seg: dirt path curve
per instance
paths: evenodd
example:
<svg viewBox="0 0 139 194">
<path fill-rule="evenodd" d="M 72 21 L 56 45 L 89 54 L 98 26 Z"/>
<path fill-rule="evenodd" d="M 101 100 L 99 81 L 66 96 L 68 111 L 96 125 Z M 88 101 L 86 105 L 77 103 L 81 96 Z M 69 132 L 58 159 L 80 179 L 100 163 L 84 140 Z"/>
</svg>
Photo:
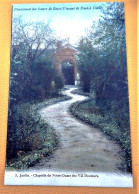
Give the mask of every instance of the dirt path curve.
<svg viewBox="0 0 139 194">
<path fill-rule="evenodd" d="M 40 113 L 43 119 L 55 128 L 57 134 L 59 135 L 61 144 L 60 148 L 57 149 L 51 157 L 47 158 L 47 157 L 42 160 L 31 169 L 36 169 L 55 170 L 78 171 L 91 172 L 89 171 L 106 172 L 112 172 L 117 173 L 121 171 L 118 168 L 122 162 L 122 158 L 118 152 L 120 151 L 120 147 L 107 137 L 100 130 L 93 127 L 78 120 L 71 115 L 68 110 L 70 105 L 74 102 L 83 100 L 88 97 L 86 97 L 79 95 L 73 94 L 71 93 L 76 87 L 68 89 L 69 90 L 65 91 L 66 95 L 72 96 L 72 99 L 67 101 L 61 102 L 42 109 Z"/>
</svg>

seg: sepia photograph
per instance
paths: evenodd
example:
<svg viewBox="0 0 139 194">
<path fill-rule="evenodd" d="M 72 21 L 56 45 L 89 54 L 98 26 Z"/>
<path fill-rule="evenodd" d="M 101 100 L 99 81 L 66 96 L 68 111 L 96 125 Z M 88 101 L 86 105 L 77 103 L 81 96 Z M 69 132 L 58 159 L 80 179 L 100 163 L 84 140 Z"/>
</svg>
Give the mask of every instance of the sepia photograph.
<svg viewBox="0 0 139 194">
<path fill-rule="evenodd" d="M 124 3 L 119 2 L 97 3 L 69 3 L 47 4 L 13 4 L 12 9 L 10 75 L 9 103 L 7 133 L 6 165 L 5 170 L 5 185 L 44 185 L 67 186 L 111 187 L 133 187 L 131 149 L 130 122 L 128 84 L 127 62 L 126 47 L 125 14 Z"/>
</svg>

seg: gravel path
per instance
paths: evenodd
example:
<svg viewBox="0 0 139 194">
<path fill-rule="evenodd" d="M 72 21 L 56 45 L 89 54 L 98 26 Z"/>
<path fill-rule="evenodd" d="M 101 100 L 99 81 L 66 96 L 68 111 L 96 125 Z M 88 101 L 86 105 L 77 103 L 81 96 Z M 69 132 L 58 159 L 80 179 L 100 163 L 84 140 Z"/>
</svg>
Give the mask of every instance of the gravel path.
<svg viewBox="0 0 139 194">
<path fill-rule="evenodd" d="M 53 155 L 45 158 L 33 167 L 29 169 L 44 170 L 42 169 L 49 170 L 60 170 L 73 171 L 94 172 L 109 172 L 118 173 L 121 171 L 117 168 L 121 166 L 122 158 L 119 152 L 121 151 L 120 147 L 111 140 L 102 132 L 100 130 L 93 127 L 78 120 L 69 113 L 69 107 L 72 103 L 77 101 L 81 101 L 87 98 L 87 97 L 71 93 L 71 91 L 75 89 L 75 87 L 72 87 L 65 91 L 66 95 L 72 96 L 72 99 L 67 101 L 61 102 L 42 109 L 40 113 L 43 119 L 48 123 L 55 128 L 56 132 L 59 136 L 61 144 L 59 148 L 55 151 Z"/>
</svg>

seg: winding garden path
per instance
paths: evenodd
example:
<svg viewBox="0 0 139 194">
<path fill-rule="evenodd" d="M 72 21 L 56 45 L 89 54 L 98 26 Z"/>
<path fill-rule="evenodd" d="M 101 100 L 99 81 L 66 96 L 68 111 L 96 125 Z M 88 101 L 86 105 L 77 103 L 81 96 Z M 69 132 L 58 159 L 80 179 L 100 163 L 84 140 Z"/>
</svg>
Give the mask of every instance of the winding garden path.
<svg viewBox="0 0 139 194">
<path fill-rule="evenodd" d="M 42 160 L 31 169 L 35 169 L 63 170 L 70 171 L 78 171 L 91 172 L 89 171 L 98 172 L 111 172 L 116 173 L 120 172 L 119 167 L 121 166 L 122 158 L 119 153 L 121 150 L 119 146 L 115 144 L 112 140 L 106 136 L 100 130 L 93 127 L 83 122 L 78 120 L 73 116 L 69 113 L 69 108 L 72 103 L 77 101 L 81 101 L 87 98 L 87 97 L 80 95 L 70 93 L 76 88 L 72 87 L 65 91 L 66 95 L 72 96 L 72 99 L 67 101 L 61 102 L 42 109 L 40 113 L 43 119 L 48 123 L 55 128 L 56 132 L 59 136 L 60 140 L 60 148 L 57 149 L 51 157 L 47 157 Z"/>
</svg>

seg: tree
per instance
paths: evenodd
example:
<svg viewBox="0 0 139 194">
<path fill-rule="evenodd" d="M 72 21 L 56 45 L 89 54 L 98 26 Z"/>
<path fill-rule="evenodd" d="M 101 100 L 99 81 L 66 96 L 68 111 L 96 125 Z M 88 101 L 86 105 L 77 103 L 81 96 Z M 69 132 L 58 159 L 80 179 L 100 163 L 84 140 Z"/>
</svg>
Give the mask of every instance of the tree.
<svg viewBox="0 0 139 194">
<path fill-rule="evenodd" d="M 103 61 L 103 65 L 104 65 L 106 69 L 105 70 L 106 75 L 105 78 L 104 83 L 101 90 L 103 92 L 99 94 L 103 99 L 104 95 L 107 99 L 114 99 L 120 100 L 124 97 L 128 97 L 127 73 L 126 52 L 125 32 L 124 11 L 124 7 L 123 3 L 108 3 L 106 7 L 104 5 L 103 12 L 103 16 L 95 28 L 96 32 L 91 33 L 90 37 L 93 42 L 99 49 L 102 55 Z"/>
<path fill-rule="evenodd" d="M 111 101 L 115 99 L 122 102 L 123 97 L 128 98 L 127 72 L 126 53 L 125 35 L 124 14 L 124 8 L 122 3 L 109 3 L 104 6 L 102 10 L 103 14 L 102 18 L 91 27 L 90 34 L 86 37 L 87 41 L 83 40 L 85 41 L 80 42 L 80 51 L 78 63 L 81 70 L 81 72 L 84 76 L 82 76 L 82 80 L 88 89 L 89 92 L 91 85 L 87 84 L 83 81 L 83 77 L 87 80 L 88 83 L 92 83 L 96 94 L 96 99 L 98 103 L 102 102 L 102 105 L 108 104 L 111 106 Z M 128 102 L 128 99 L 125 100 Z"/>
<path fill-rule="evenodd" d="M 93 80 L 99 77 L 95 76 L 96 72 L 97 74 L 96 68 L 100 67 L 99 66 L 98 63 L 99 63 L 98 59 L 98 55 L 97 51 L 92 45 L 91 41 L 87 38 L 82 38 L 80 42 L 78 48 L 78 53 L 77 57 L 78 67 L 80 72 L 81 78 L 82 83 L 84 92 L 90 92 L 91 83 L 95 83 L 97 82 Z"/>
<path fill-rule="evenodd" d="M 52 68 L 52 59 L 50 59 L 54 49 L 56 41 L 53 32 L 49 26 L 49 22 L 47 25 L 43 22 L 35 22 L 31 23 L 23 21 L 21 17 L 17 17 L 19 18 L 14 18 L 12 25 L 12 44 L 11 57 L 11 61 L 10 96 L 10 102 L 19 101 L 23 101 L 30 100 L 36 97 L 38 99 L 39 95 L 44 97 L 46 93 L 48 97 L 50 93 L 47 89 L 51 90 L 50 84 L 49 83 L 52 78 L 50 80 Z M 37 63 L 38 67 L 38 73 L 42 70 L 42 64 L 41 60 L 42 60 L 41 56 L 46 56 L 47 72 L 45 67 L 45 71 L 40 75 L 41 76 L 46 78 L 41 80 L 45 81 L 40 83 L 39 84 L 39 75 L 38 78 L 35 73 L 35 69 L 36 61 L 40 61 Z M 47 87 L 45 92 L 44 90 L 44 83 L 46 84 L 47 81 Z M 42 94 L 39 93 L 42 92 Z"/>
<path fill-rule="evenodd" d="M 97 105 L 106 110 L 111 110 L 115 112 L 115 116 L 120 120 L 124 119 L 129 127 L 129 113 L 129 107 L 128 90 L 127 73 L 126 50 L 125 34 L 124 13 L 124 8 L 123 3 L 108 3 L 103 7 L 102 12 L 103 13 L 102 17 L 99 21 L 94 23 L 87 37 L 81 40 L 79 45 L 78 64 L 81 74 L 81 80 L 83 84 L 84 91 L 88 91 L 93 90 L 95 93 L 96 101 Z M 119 114 L 119 110 L 124 112 L 121 114 Z"/>
<path fill-rule="evenodd" d="M 32 69 L 33 69 L 32 65 L 35 59 L 36 59 L 39 57 L 46 51 L 54 46 L 56 42 L 53 32 L 50 27 L 49 24 L 50 23 L 46 24 L 43 22 L 35 22 L 27 23 L 29 22 L 24 22 L 21 17 L 17 17 L 19 18 L 14 18 L 13 22 L 12 31 L 12 44 L 13 48 L 16 47 L 18 47 L 21 43 L 24 44 L 25 48 L 26 48 L 25 53 L 26 51 L 26 58 L 28 67 L 30 74 L 31 76 L 32 74 Z"/>
</svg>

